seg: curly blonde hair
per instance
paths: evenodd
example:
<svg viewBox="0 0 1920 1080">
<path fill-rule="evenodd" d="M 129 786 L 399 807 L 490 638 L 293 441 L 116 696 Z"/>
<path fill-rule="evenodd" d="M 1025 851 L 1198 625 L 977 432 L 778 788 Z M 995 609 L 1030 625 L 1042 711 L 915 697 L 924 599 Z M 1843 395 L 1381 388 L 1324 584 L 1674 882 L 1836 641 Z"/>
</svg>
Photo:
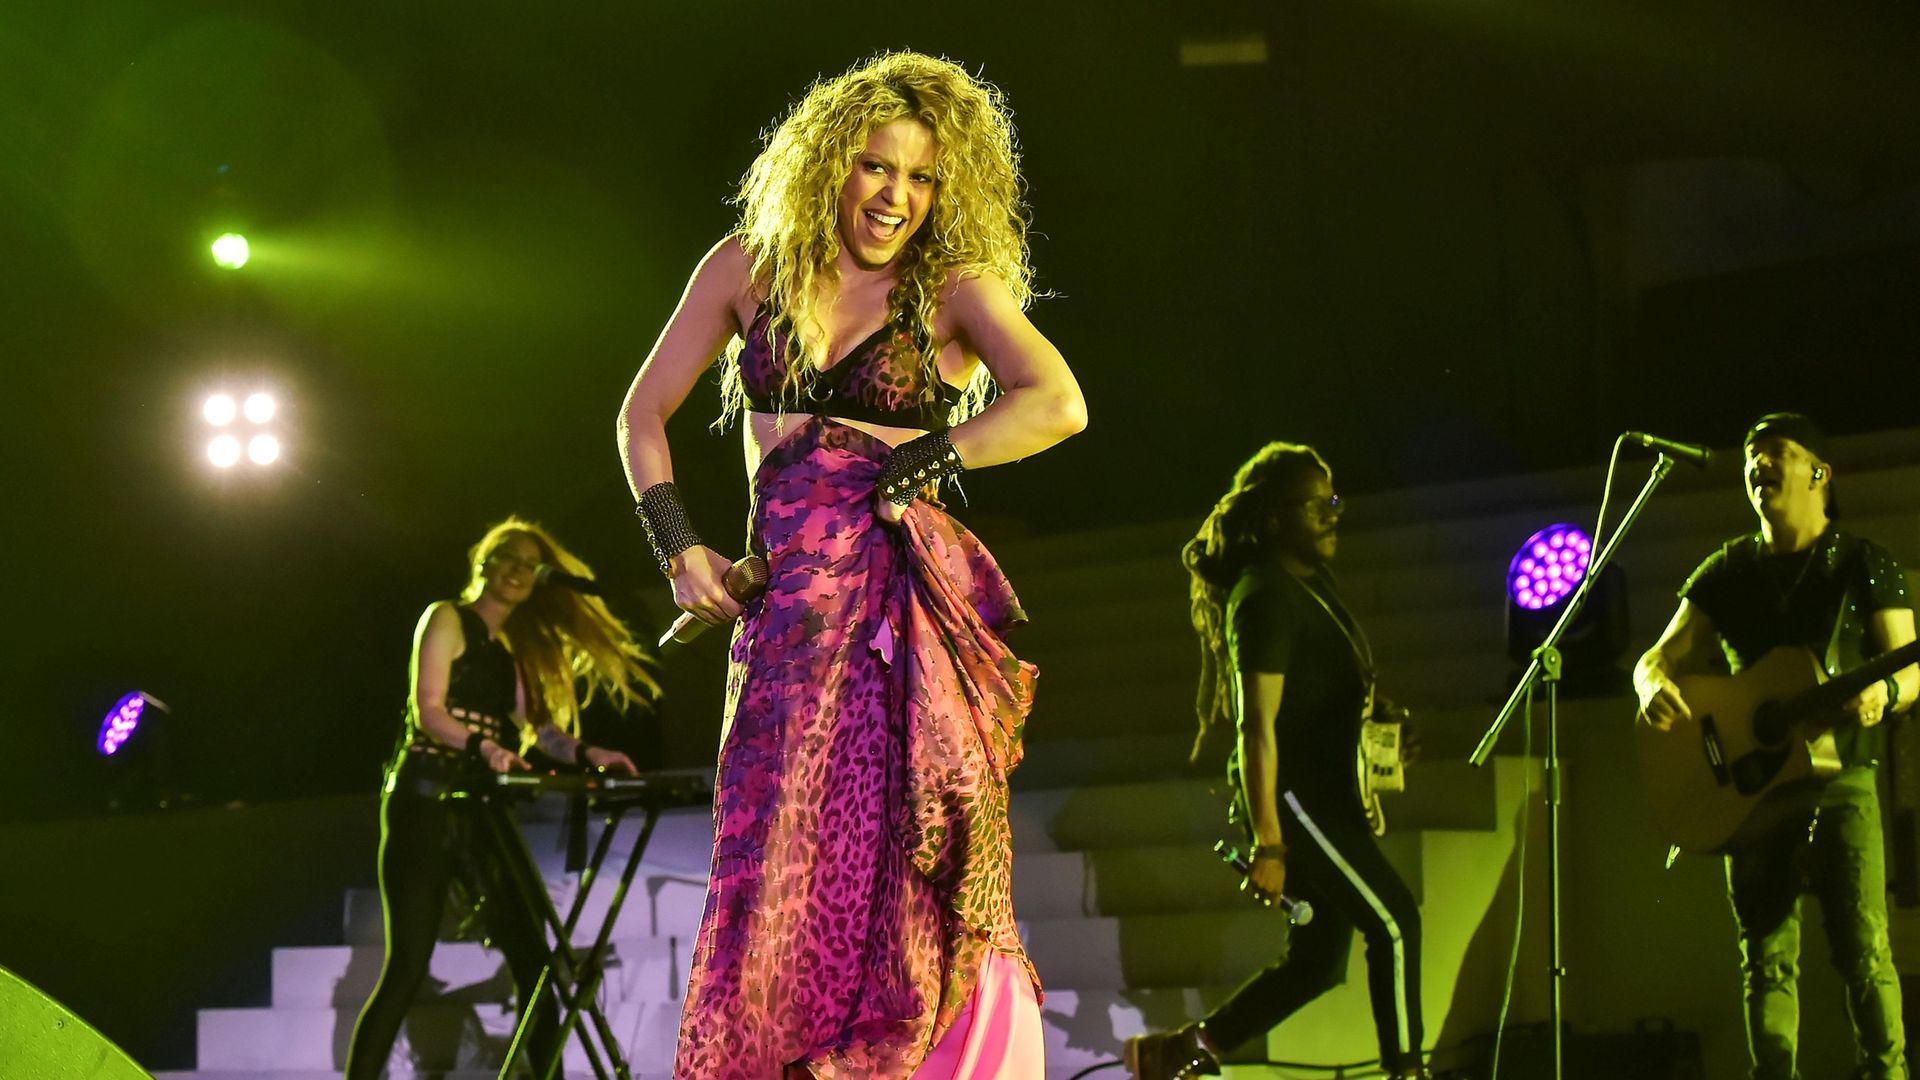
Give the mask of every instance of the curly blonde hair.
<svg viewBox="0 0 1920 1080">
<path fill-rule="evenodd" d="M 597 689 L 606 691 L 620 707 L 657 699 L 660 689 L 648 665 L 648 656 L 625 625 L 600 598 L 557 586 L 540 585 L 510 613 L 503 628 L 506 641 L 527 679 L 530 719 L 535 725 L 546 721 L 577 737 L 580 711 Z M 489 529 L 469 551 L 471 576 L 461 598 L 470 604 L 485 590 L 485 565 L 499 547 L 515 537 L 526 537 L 538 547 L 541 561 L 574 576 L 592 577 L 591 569 L 539 524 L 512 515 Z M 575 687 L 583 680 L 587 691 L 583 699 Z"/>
<path fill-rule="evenodd" d="M 1233 678 L 1225 625 L 1227 600 L 1242 573 L 1267 555 L 1272 538 L 1274 515 L 1285 508 L 1288 494 L 1304 479 L 1317 472 L 1331 478 L 1332 472 L 1323 457 L 1310 446 L 1277 441 L 1265 445 L 1237 469 L 1231 489 L 1215 504 L 1195 536 L 1182 549 L 1182 563 L 1190 575 L 1190 621 L 1200 642 L 1202 667 L 1196 699 L 1198 730 L 1189 759 L 1199 762 L 1212 731 L 1235 724 Z"/>
<path fill-rule="evenodd" d="M 831 79 L 819 80 L 769 133 L 734 197 L 742 212 L 736 234 L 751 261 L 751 279 L 791 327 L 818 326 L 817 300 L 823 288 L 838 285 L 838 196 L 873 130 L 906 117 L 927 125 L 935 138 L 934 196 L 928 217 L 897 256 L 898 279 L 888 297 L 890 321 L 911 312 L 916 339 L 930 343 L 941 289 L 956 276 L 997 276 L 1024 309 L 1033 297 L 1023 180 L 1012 121 L 1001 91 L 948 60 L 902 51 L 882 53 Z M 722 360 L 722 425 L 745 408 L 737 339 Z M 798 332 L 785 335 L 786 378 L 781 396 L 795 401 L 811 371 Z M 956 423 L 982 410 L 992 392 L 992 376 L 982 368 L 973 375 L 950 421 Z M 924 357 L 930 380 L 938 380 L 934 350 Z"/>
</svg>

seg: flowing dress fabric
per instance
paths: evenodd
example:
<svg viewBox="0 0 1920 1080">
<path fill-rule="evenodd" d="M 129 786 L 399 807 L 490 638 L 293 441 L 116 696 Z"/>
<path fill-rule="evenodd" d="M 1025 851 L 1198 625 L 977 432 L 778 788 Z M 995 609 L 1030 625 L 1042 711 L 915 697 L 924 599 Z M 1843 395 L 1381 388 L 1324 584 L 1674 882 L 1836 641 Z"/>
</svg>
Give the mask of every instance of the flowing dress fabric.
<svg viewBox="0 0 1920 1080">
<path fill-rule="evenodd" d="M 717 775 L 712 878 L 691 968 L 675 1068 L 675 1080 L 775 1080 L 793 1066 L 823 1080 L 906 1080 L 967 1007 L 992 953 L 1015 963 L 1038 995 L 1038 980 L 1016 934 L 1011 904 L 1007 772 L 1017 764 L 1037 671 L 1008 651 L 1000 634 L 1025 619 L 1011 587 L 981 543 L 941 510 L 921 499 L 895 528 L 873 516 L 874 492 L 888 445 L 850 426 L 812 416 L 772 450 L 755 474 L 751 543 L 769 562 L 769 587 L 743 614 L 732 645 L 726 721 Z"/>
<path fill-rule="evenodd" d="M 913 1080 L 1041 1080 L 1044 1076 L 1044 1033 L 1036 988 L 1021 965 L 997 952 L 988 952 L 971 1002 L 914 1073 Z"/>
</svg>

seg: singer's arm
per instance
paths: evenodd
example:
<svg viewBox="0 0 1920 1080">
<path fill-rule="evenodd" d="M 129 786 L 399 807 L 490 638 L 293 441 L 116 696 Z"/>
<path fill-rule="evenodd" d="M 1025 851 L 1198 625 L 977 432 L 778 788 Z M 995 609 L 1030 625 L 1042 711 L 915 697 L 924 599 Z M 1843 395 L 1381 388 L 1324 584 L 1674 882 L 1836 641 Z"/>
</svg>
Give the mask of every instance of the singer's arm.
<svg viewBox="0 0 1920 1080">
<path fill-rule="evenodd" d="M 524 678 L 516 679 L 514 720 L 532 739 L 533 745 L 556 764 L 586 767 L 620 768 L 637 775 L 638 769 L 627 755 L 618 751 L 593 746 L 562 729 L 552 721 L 550 711 L 543 700 L 529 698 L 529 686 Z"/>
<path fill-rule="evenodd" d="M 630 488 L 636 498 L 653 485 L 674 479 L 665 433 L 665 423 L 684 402 L 697 382 L 737 331 L 734 301 L 745 290 L 750 266 L 737 238 L 730 236 L 712 248 L 693 273 L 677 306 L 630 386 L 618 422 L 618 440 Z"/>
<path fill-rule="evenodd" d="M 1690 719 L 1691 714 L 1674 681 L 1676 676 L 1698 669 L 1707 653 L 1717 644 L 1718 635 L 1710 616 L 1689 600 L 1683 598 L 1660 638 L 1641 656 L 1634 669 L 1633 680 L 1639 702 L 1637 720 L 1663 731 L 1668 730 L 1676 719 Z"/>
<path fill-rule="evenodd" d="M 1285 685 L 1284 674 L 1236 671 L 1234 676 L 1243 798 L 1247 806 L 1256 844 L 1261 851 L 1277 853 L 1252 857 L 1249 878 L 1252 887 L 1269 897 L 1277 898 L 1285 889 L 1284 842 L 1277 800 L 1277 742 L 1274 728 Z"/>
<path fill-rule="evenodd" d="M 452 662 L 464 652 L 465 640 L 455 605 L 447 600 L 429 606 L 417 627 L 410 667 L 410 704 L 421 728 L 432 738 L 455 749 L 466 749 L 470 739 L 480 738 L 479 755 L 495 772 L 528 767 L 525 761 L 512 751 L 478 735 L 450 714 L 445 703 Z"/>
<path fill-rule="evenodd" d="M 629 485 L 636 500 L 651 487 L 674 479 L 665 431 L 666 421 L 680 408 L 698 380 L 738 330 L 734 301 L 747 290 L 751 265 L 737 238 L 730 235 L 710 250 L 692 276 L 677 307 L 630 386 L 617 423 L 617 436 Z M 730 563 L 724 556 L 701 544 L 677 554 L 671 562 L 675 603 L 708 623 L 722 624 L 738 616 L 742 607 L 724 588 L 723 576 Z"/>
<path fill-rule="evenodd" d="M 950 431 L 951 442 L 968 469 L 976 469 L 1019 459 L 1040 452 L 1087 427 L 1087 410 L 1083 394 L 1061 353 L 1030 321 L 1002 280 L 990 275 L 964 276 L 954 284 L 946 306 L 952 320 L 953 333 L 965 356 L 986 365 L 1000 391 L 990 407 Z"/>
<path fill-rule="evenodd" d="M 637 774 L 639 770 L 628 756 L 619 751 L 595 746 L 575 737 L 551 722 L 537 721 L 532 725 L 535 743 L 546 756 L 559 763 L 606 769 L 619 768 L 631 774 Z"/>
</svg>

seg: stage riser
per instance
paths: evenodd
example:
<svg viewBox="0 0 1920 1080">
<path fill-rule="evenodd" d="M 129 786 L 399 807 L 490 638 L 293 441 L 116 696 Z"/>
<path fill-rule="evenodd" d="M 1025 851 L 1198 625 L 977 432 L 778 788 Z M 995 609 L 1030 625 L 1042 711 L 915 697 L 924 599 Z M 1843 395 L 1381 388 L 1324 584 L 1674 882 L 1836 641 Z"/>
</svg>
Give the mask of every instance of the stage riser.
<svg viewBox="0 0 1920 1080">
<path fill-rule="evenodd" d="M 351 1014 L 327 1009 L 278 1008 L 271 1010 L 203 1010 L 200 1022 L 200 1068 L 194 1075 L 203 1080 L 223 1074 L 260 1074 L 278 1080 L 339 1067 L 351 1029 Z M 1101 1046 L 1117 1047 L 1125 1037 L 1178 1019 L 1187 1009 L 1220 999 L 1224 989 L 1206 991 L 1077 992 L 1069 990 L 1050 991 L 1045 1005 L 1048 1075 L 1066 1075 L 1110 1059 L 1111 1054 Z M 399 1078 L 437 1070 L 482 1070 L 499 1062 L 512 1029 L 512 1017 L 503 1007 L 487 1004 L 455 1006 L 427 1003 L 414 1009 L 394 1054 L 391 1076 Z M 679 1003 L 620 1002 L 606 1007 L 609 1024 L 638 1076 L 668 1076 L 680 1014 Z M 590 1075 L 588 1062 L 577 1046 L 569 1049 L 566 1066 L 570 1075 Z"/>
</svg>

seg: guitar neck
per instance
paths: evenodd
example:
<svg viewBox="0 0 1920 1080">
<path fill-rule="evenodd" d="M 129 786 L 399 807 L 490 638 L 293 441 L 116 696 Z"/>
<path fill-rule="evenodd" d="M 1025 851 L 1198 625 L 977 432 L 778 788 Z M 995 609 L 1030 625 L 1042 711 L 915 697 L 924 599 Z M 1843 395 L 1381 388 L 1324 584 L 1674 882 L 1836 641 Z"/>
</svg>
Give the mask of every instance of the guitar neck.
<svg viewBox="0 0 1920 1080">
<path fill-rule="evenodd" d="M 1792 698 L 1788 707 L 1792 714 L 1802 716 L 1814 715 L 1831 710 L 1856 696 L 1868 686 L 1920 659 L 1920 640 L 1916 640 L 1831 679 Z"/>
</svg>

